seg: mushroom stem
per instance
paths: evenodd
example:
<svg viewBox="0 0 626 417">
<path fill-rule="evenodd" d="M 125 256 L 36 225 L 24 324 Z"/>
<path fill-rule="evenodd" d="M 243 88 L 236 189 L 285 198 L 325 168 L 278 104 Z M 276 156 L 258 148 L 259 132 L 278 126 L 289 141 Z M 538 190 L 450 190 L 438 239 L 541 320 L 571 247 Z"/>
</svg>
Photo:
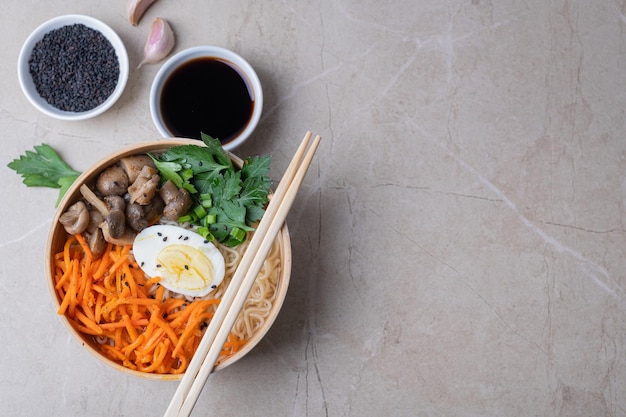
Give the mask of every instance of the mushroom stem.
<svg viewBox="0 0 626 417">
<path fill-rule="evenodd" d="M 98 198 L 97 196 L 87 185 L 83 184 L 80 188 L 80 191 L 84 198 L 104 216 L 106 217 L 110 212 L 110 211 L 106 203 Z"/>
</svg>

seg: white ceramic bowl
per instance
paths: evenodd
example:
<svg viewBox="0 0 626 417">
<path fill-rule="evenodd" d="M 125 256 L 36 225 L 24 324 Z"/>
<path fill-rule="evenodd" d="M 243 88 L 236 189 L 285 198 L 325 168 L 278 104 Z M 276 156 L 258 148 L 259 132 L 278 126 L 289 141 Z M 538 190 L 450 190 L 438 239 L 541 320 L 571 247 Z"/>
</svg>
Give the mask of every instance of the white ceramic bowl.
<svg viewBox="0 0 626 417">
<path fill-rule="evenodd" d="M 241 56 L 230 50 L 215 46 L 197 46 L 182 51 L 172 56 L 165 62 L 156 75 L 151 87 L 150 96 L 150 110 L 153 121 L 160 134 L 164 137 L 180 136 L 179 132 L 172 132 L 168 129 L 161 112 L 161 96 L 165 83 L 173 72 L 190 61 L 200 58 L 213 58 L 228 62 L 238 68 L 244 75 L 254 103 L 252 113 L 246 126 L 237 135 L 222 143 L 223 148 L 230 151 L 244 143 L 250 136 L 258 124 L 262 112 L 263 102 L 263 93 L 260 81 L 253 67 Z"/>
<path fill-rule="evenodd" d="M 20 85 L 27 98 L 38 110 L 51 117 L 63 120 L 83 120 L 94 117 L 106 111 L 117 101 L 124 91 L 129 75 L 129 62 L 126 48 L 117 33 L 106 24 L 92 17 L 81 15 L 63 15 L 49 20 L 38 27 L 31 33 L 23 45 L 19 55 L 17 72 Z M 29 62 L 34 46 L 50 31 L 74 24 L 82 24 L 103 34 L 115 50 L 119 63 L 119 78 L 112 94 L 103 103 L 88 111 L 76 112 L 61 110 L 50 104 L 38 93 L 29 69 Z"/>
</svg>

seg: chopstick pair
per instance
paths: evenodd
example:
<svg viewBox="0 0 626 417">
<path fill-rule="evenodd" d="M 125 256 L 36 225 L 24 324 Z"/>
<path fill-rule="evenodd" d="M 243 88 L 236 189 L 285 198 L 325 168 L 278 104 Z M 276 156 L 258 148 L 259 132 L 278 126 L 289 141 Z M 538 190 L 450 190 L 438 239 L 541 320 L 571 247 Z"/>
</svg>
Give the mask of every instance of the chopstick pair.
<svg viewBox="0 0 626 417">
<path fill-rule="evenodd" d="M 270 201 L 264 214 L 216 311 L 166 411 L 164 417 L 174 417 L 189 416 L 205 383 L 213 369 L 223 347 L 249 292 L 276 237 L 283 224 L 292 205 L 321 139 L 319 135 L 311 142 L 312 132 L 307 132 L 303 139 Z"/>
</svg>

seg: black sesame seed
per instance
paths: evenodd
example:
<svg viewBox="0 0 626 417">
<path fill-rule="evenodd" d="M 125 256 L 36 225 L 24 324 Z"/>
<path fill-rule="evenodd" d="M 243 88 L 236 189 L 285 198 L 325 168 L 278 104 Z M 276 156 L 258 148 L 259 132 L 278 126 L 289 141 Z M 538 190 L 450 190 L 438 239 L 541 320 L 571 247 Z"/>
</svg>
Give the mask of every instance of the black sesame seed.
<svg viewBox="0 0 626 417">
<path fill-rule="evenodd" d="M 183 235 L 180 235 L 178 238 L 178 240 L 182 239 L 183 237 Z"/>
<path fill-rule="evenodd" d="M 189 270 L 189 266 L 188 265 L 184 265 L 184 268 L 187 270 Z"/>
<path fill-rule="evenodd" d="M 161 232 L 157 232 L 157 234 L 160 238 L 162 235 L 162 233 Z"/>
<path fill-rule="evenodd" d="M 214 289 L 218 286 L 215 285 L 212 285 L 211 288 Z"/>
<path fill-rule="evenodd" d="M 159 268 L 161 267 L 161 264 L 156 264 L 156 267 Z"/>
<path fill-rule="evenodd" d="M 142 261 L 140 265 L 142 268 L 145 264 L 145 262 Z"/>
<path fill-rule="evenodd" d="M 29 60 L 29 69 L 38 93 L 49 103 L 60 110 L 76 112 L 81 112 L 93 109 L 103 103 L 114 91 L 118 81 L 120 69 L 118 58 L 113 47 L 103 34 L 82 24 L 65 25 L 49 32 L 34 47 Z"/>
<path fill-rule="evenodd" d="M 189 239 L 188 235 L 187 237 L 186 235 L 183 240 L 185 240 L 185 241 Z"/>
<path fill-rule="evenodd" d="M 163 238 L 163 242 L 166 242 L 168 239 L 168 237 L 166 236 L 164 237 Z"/>
</svg>

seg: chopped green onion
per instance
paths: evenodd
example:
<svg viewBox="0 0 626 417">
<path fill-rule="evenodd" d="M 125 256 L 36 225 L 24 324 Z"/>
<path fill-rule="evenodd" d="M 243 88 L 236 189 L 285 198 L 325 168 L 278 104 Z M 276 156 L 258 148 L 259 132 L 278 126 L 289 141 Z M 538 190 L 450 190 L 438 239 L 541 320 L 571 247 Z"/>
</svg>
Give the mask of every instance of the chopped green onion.
<svg viewBox="0 0 626 417">
<path fill-rule="evenodd" d="M 214 237 L 207 227 L 200 227 L 197 229 L 197 233 L 199 234 L 208 241 L 213 241 L 214 239 Z"/>
<path fill-rule="evenodd" d="M 206 208 L 211 208 L 213 205 L 213 200 L 211 194 L 202 194 L 200 197 L 200 205 Z"/>
<path fill-rule="evenodd" d="M 186 169 L 181 170 L 179 175 L 186 181 L 192 178 L 193 176 L 193 170 L 190 168 L 186 168 Z"/>
<path fill-rule="evenodd" d="M 197 219 L 201 219 L 207 215 L 207 213 L 205 209 L 202 205 L 199 205 L 195 207 L 194 206 L 193 213 L 197 218 Z"/>
<path fill-rule="evenodd" d="M 190 213 L 186 215 L 184 215 L 178 218 L 178 223 L 192 223 L 198 220 L 194 213 Z"/>
<path fill-rule="evenodd" d="M 229 232 L 230 236 L 231 236 L 240 242 L 244 242 L 243 241 L 246 235 L 246 232 L 243 230 L 237 227 L 233 227 L 230 233 Z"/>
</svg>

